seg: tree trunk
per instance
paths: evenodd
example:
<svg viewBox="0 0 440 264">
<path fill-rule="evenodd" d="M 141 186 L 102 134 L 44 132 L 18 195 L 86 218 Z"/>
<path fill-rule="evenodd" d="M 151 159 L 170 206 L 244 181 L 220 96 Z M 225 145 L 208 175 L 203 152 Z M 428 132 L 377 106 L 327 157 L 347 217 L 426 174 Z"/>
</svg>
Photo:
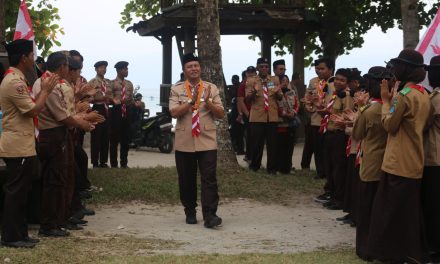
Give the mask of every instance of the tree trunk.
<svg viewBox="0 0 440 264">
<path fill-rule="evenodd" d="M 408 48 L 415 49 L 419 41 L 419 26 L 420 28 L 419 20 L 417 12 L 418 2 L 417 0 L 401 0 L 401 13 L 402 17 L 403 37 L 403 47 Z"/>
<path fill-rule="evenodd" d="M 5 41 L 5 0 L 0 0 L 0 53 L 1 52 L 5 51 L 3 45 L 1 45 L 2 42 Z"/>
<path fill-rule="evenodd" d="M 218 0 L 197 0 L 197 47 L 199 56 L 201 61 L 202 71 L 202 79 L 214 83 L 219 89 L 223 104 L 225 102 L 224 91 L 224 78 L 222 66 L 220 42 L 220 28 L 219 23 Z M 236 156 L 233 150 L 229 132 L 226 111 L 225 116 L 220 122 L 217 130 L 218 152 L 218 163 L 221 168 L 231 172 L 236 171 L 239 167 Z"/>
</svg>

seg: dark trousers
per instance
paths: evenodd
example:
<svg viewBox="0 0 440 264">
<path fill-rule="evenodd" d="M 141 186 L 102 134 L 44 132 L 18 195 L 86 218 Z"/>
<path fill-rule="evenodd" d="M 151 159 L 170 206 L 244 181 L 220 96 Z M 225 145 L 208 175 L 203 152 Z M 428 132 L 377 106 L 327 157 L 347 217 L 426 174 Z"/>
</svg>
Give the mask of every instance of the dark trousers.
<svg viewBox="0 0 440 264">
<path fill-rule="evenodd" d="M 127 114 L 124 118 L 122 115 L 121 105 L 117 105 L 110 109 L 110 162 L 112 167 L 118 167 L 118 160 L 117 155 L 118 149 L 118 145 L 120 145 L 120 163 L 121 167 L 127 166 L 128 162 L 129 140 L 130 130 L 129 111 L 129 107 L 127 107 Z"/>
<path fill-rule="evenodd" d="M 50 129 L 40 131 L 38 149 L 38 154 L 41 162 L 43 183 L 42 203 L 41 228 L 44 229 L 53 229 L 58 228 L 65 223 L 65 205 L 66 191 L 68 183 L 68 175 L 67 170 L 68 166 L 66 144 L 67 129 L 64 126 L 56 128 Z"/>
<path fill-rule="evenodd" d="M 302 169 L 306 169 L 310 168 L 311 159 L 313 155 L 314 151 L 313 144 L 312 126 L 310 124 L 306 124 L 304 127 L 304 134 L 305 138 L 301 162 L 301 167 Z"/>
<path fill-rule="evenodd" d="M 278 132 L 276 137 L 277 145 L 276 153 L 277 169 L 280 173 L 287 174 L 291 172 L 292 166 L 292 158 L 294 149 L 295 141 L 295 132 L 296 132 L 295 128 L 287 128 L 287 131 L 283 132 Z"/>
<path fill-rule="evenodd" d="M 187 152 L 175 151 L 176 166 L 178 174 L 179 182 L 180 199 L 186 213 L 194 213 L 197 206 L 197 166 L 199 167 L 201 178 L 201 198 L 202 210 L 204 219 L 208 218 L 216 214 L 219 200 L 217 180 L 216 176 L 217 158 L 217 150 L 209 150 L 211 151 Z"/>
<path fill-rule="evenodd" d="M 440 187 L 440 166 L 425 166 L 424 170 L 421 189 L 422 205 L 424 220 L 426 231 L 426 236 L 429 250 L 435 252 L 440 252 L 440 209 L 438 195 Z"/>
<path fill-rule="evenodd" d="M 360 181 L 359 170 L 359 166 L 356 166 L 356 154 L 350 154 L 347 160 L 347 172 L 345 180 L 344 196 L 343 207 L 344 212 L 346 212 L 350 214 L 352 220 L 356 223 L 357 215 L 357 211 L 359 199 L 359 187 Z"/>
<path fill-rule="evenodd" d="M 35 171 L 37 160 L 36 156 L 31 157 L 13 158 L 4 158 L 7 168 L 7 176 L 6 181 L 3 187 L 4 189 L 4 206 L 2 228 L 2 241 L 11 242 L 24 240 L 24 238 L 28 236 L 28 230 L 26 220 L 26 210 L 27 198 L 31 188 L 32 184 L 33 175 Z"/>
<path fill-rule="evenodd" d="M 333 202 L 342 208 L 344 197 L 345 181 L 347 170 L 346 143 L 347 137 L 344 131 L 336 130 L 334 131 L 327 131 L 324 135 L 324 153 L 323 153 L 325 173 L 327 181 L 323 189 L 327 192 L 330 192 Z"/>
<path fill-rule="evenodd" d="M 266 142 L 267 158 L 267 170 L 271 172 L 276 171 L 277 167 L 276 156 L 276 134 L 277 123 L 263 123 L 251 122 L 251 133 L 252 141 L 251 146 L 253 146 L 252 152 L 251 163 L 249 166 L 249 168 L 256 171 L 261 167 L 261 164 L 265 142 Z"/>
<path fill-rule="evenodd" d="M 79 145 L 77 144 L 74 148 L 74 152 L 76 167 L 77 172 L 75 174 L 75 180 L 76 184 L 75 185 L 80 191 L 88 189 L 92 186 L 88 178 L 88 156 L 84 149 Z"/>
<path fill-rule="evenodd" d="M 244 154 L 244 136 L 245 128 L 244 124 L 239 123 L 234 120 L 233 119 L 233 123 L 231 126 L 231 130 L 232 141 L 236 143 L 234 144 L 235 148 L 235 151 L 239 154 Z"/>
<path fill-rule="evenodd" d="M 243 117 L 245 118 L 245 125 L 244 123 L 245 128 L 246 138 L 245 157 L 250 160 L 252 156 L 251 153 L 252 147 L 251 130 L 251 126 L 247 117 Z"/>
<path fill-rule="evenodd" d="M 66 177 L 67 182 L 65 192 L 65 196 L 64 223 L 67 223 L 68 219 L 72 216 L 72 202 L 74 197 L 75 189 L 75 167 L 74 144 L 74 130 L 69 130 L 67 137 L 66 143 L 67 163 L 67 179 Z M 75 198 L 79 198 L 79 196 Z"/>
<path fill-rule="evenodd" d="M 91 133 L 91 140 L 90 144 L 91 152 L 91 163 L 96 166 L 100 164 L 106 164 L 108 160 L 109 144 L 109 134 L 108 115 L 104 105 L 102 104 L 94 104 L 92 109 L 96 111 L 107 119 L 103 123 L 97 124 L 95 128 Z"/>
</svg>

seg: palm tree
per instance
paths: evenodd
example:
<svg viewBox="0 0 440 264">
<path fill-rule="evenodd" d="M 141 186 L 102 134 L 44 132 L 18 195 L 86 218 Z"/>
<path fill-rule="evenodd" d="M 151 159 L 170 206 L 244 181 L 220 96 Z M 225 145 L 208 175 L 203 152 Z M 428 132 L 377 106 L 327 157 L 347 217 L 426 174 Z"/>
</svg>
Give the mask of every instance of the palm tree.
<svg viewBox="0 0 440 264">
<path fill-rule="evenodd" d="M 414 49 L 417 45 L 419 41 L 419 30 L 420 26 L 418 14 L 417 15 L 418 9 L 418 0 L 401 0 L 401 14 L 402 18 L 403 36 L 404 48 L 409 48 Z"/>
</svg>

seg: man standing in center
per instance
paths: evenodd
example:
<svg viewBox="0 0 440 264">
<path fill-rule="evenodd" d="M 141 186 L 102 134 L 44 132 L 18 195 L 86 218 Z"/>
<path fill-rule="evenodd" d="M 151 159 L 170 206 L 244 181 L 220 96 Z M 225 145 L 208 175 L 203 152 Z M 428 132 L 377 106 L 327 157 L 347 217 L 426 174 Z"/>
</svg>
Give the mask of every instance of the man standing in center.
<svg viewBox="0 0 440 264">
<path fill-rule="evenodd" d="M 128 75 L 128 62 L 120 61 L 115 66 L 117 73 L 116 79 L 111 82 L 111 89 L 114 105 L 110 112 L 110 161 L 112 169 L 118 167 L 117 151 L 118 149 L 118 144 L 120 144 L 120 164 L 121 168 L 128 168 L 128 159 L 127 159 L 129 148 L 130 124 L 129 118 L 130 108 L 134 104 L 133 93 L 134 90 L 132 82 L 125 79 Z"/>
<path fill-rule="evenodd" d="M 171 116 L 177 119 L 175 135 L 175 152 L 176 164 L 179 180 L 179 184 L 180 198 L 185 211 L 187 224 L 197 224 L 196 212 L 197 188 L 197 166 L 199 167 L 201 178 L 201 199 L 204 222 L 204 227 L 211 228 L 221 225 L 222 219 L 216 215 L 219 199 L 216 175 L 217 159 L 217 152 L 216 129 L 215 119 L 221 119 L 224 115 L 224 110 L 219 93 L 218 89 L 214 84 L 201 80 L 201 68 L 198 58 L 192 54 L 185 54 L 182 61 L 182 65 L 186 81 L 178 83 L 172 87 L 169 100 L 169 108 Z"/>
<path fill-rule="evenodd" d="M 279 120 L 277 100 L 281 100 L 283 96 L 279 82 L 279 78 L 269 75 L 269 62 L 267 58 L 259 58 L 257 61 L 257 65 L 258 75 L 247 80 L 246 87 L 246 99 L 251 101 L 250 119 L 252 144 L 251 161 L 249 168 L 254 171 L 258 171 L 260 169 L 264 146 L 264 142 L 266 141 L 267 147 L 267 172 L 270 174 L 276 174 L 276 132 L 277 124 Z"/>
</svg>

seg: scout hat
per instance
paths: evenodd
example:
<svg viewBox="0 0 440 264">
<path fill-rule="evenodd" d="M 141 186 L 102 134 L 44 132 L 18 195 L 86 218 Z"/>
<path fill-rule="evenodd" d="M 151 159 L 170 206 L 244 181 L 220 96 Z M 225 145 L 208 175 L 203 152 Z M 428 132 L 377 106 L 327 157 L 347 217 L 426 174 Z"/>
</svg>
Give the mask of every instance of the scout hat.
<svg viewBox="0 0 440 264">
<path fill-rule="evenodd" d="M 68 62 L 70 71 L 71 70 L 76 70 L 81 69 L 82 66 L 80 61 L 77 60 L 72 58 L 73 57 L 68 57 Z"/>
<path fill-rule="evenodd" d="M 116 63 L 114 67 L 115 68 L 118 70 L 123 69 L 128 67 L 129 63 L 125 61 L 120 61 Z"/>
<path fill-rule="evenodd" d="M 95 63 L 94 66 L 96 68 L 100 67 L 101 66 L 108 66 L 108 62 L 106 61 L 99 61 Z M 115 67 L 116 69 L 116 66 Z"/>
<path fill-rule="evenodd" d="M 188 54 L 184 54 L 182 58 L 182 67 L 187 63 L 193 61 L 199 61 L 199 58 L 193 53 L 186 53 Z"/>
<path fill-rule="evenodd" d="M 269 60 L 266 58 L 258 58 L 257 61 L 257 65 L 262 64 L 269 64 Z"/>
<path fill-rule="evenodd" d="M 256 72 L 256 68 L 253 66 L 248 66 L 246 70 L 246 72 Z"/>
<path fill-rule="evenodd" d="M 375 79 L 390 79 L 394 76 L 390 73 L 390 71 L 384 67 L 378 66 L 374 66 L 369 69 L 368 73 L 363 75 L 364 78 Z"/>
<path fill-rule="evenodd" d="M 430 64 L 426 66 L 426 70 L 428 71 L 436 69 L 437 70 L 439 70 L 440 68 L 440 55 L 439 55 L 432 57 L 430 61 Z"/>
<path fill-rule="evenodd" d="M 414 50 L 410 49 L 405 49 L 400 52 L 399 57 L 391 59 L 387 64 L 387 66 L 392 67 L 397 63 L 402 63 L 416 68 L 425 66 L 423 56 L 418 52 Z"/>
<path fill-rule="evenodd" d="M 27 54 L 33 51 L 33 41 L 21 39 L 19 39 L 4 45 L 9 56 L 14 55 L 20 55 Z"/>
</svg>

